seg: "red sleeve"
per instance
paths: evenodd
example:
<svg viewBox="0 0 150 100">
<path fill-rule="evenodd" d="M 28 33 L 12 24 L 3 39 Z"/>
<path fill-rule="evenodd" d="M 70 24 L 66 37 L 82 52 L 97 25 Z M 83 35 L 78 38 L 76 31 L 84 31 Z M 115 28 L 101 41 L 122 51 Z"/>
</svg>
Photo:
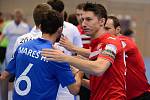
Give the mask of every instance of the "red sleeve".
<svg viewBox="0 0 150 100">
<path fill-rule="evenodd" d="M 108 56 L 102 55 L 101 54 L 97 57 L 99 58 L 103 58 L 109 61 L 109 63 L 110 61 L 112 65 L 114 63 L 114 59 Z"/>
<path fill-rule="evenodd" d="M 105 44 L 107 45 L 103 48 L 102 49 L 102 50 L 98 57 L 106 59 L 112 63 L 113 64 L 115 57 L 116 59 L 117 50 L 117 46 L 113 44 Z"/>
</svg>

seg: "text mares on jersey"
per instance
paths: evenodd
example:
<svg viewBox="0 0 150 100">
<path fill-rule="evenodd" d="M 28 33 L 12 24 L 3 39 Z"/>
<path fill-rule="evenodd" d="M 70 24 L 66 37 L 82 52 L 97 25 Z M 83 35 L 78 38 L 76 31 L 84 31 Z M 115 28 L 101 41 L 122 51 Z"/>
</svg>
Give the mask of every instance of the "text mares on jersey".
<svg viewBox="0 0 150 100">
<path fill-rule="evenodd" d="M 46 57 L 42 56 L 39 55 L 41 54 L 41 51 L 37 51 L 27 48 L 23 47 L 19 47 L 18 52 L 19 53 L 24 54 L 33 58 L 39 59 L 38 58 L 40 57 L 40 61 L 41 60 L 47 62 L 48 62 L 46 59 Z"/>
</svg>

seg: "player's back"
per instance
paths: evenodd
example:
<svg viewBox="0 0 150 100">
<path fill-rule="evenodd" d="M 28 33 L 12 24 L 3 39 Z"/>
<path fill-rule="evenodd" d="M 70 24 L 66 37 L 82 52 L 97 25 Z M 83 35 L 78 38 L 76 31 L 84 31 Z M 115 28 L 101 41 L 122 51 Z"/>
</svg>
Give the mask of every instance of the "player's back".
<svg viewBox="0 0 150 100">
<path fill-rule="evenodd" d="M 17 51 L 16 62 L 16 80 L 15 85 L 14 100 L 30 100 L 31 98 L 34 100 L 55 100 L 58 89 L 60 82 L 63 86 L 67 84 L 61 82 L 60 80 L 60 76 L 63 72 L 60 67 L 60 63 L 49 61 L 46 60 L 45 57 L 44 57 L 40 55 L 40 51 L 44 48 L 52 48 L 52 43 L 47 40 L 42 39 L 38 38 L 38 39 L 33 40 L 25 43 L 18 47 Z M 69 67 L 67 63 L 61 63 L 61 67 L 63 67 L 63 69 L 68 69 L 69 71 Z M 72 81 L 71 79 L 70 81 Z"/>
<path fill-rule="evenodd" d="M 121 36 L 119 37 L 125 44 L 125 54 L 126 58 L 125 61 L 126 59 L 127 75 L 126 83 L 127 85 L 127 98 L 130 99 L 131 99 L 138 96 L 147 91 L 150 86 L 148 83 L 145 73 L 146 69 L 145 71 L 145 65 L 141 54 L 138 48 L 135 43 L 131 38 L 125 36 Z"/>
</svg>

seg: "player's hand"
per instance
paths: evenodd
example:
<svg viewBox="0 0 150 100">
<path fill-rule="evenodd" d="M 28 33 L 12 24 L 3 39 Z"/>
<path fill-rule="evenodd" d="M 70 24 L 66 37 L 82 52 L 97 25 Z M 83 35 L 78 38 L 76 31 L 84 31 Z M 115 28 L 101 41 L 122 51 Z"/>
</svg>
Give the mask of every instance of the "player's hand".
<svg viewBox="0 0 150 100">
<path fill-rule="evenodd" d="M 80 70 L 70 65 L 71 70 L 74 75 L 78 73 L 79 71 Z"/>
<path fill-rule="evenodd" d="M 0 80 L 4 80 L 10 75 L 9 72 L 5 71 L 4 70 L 1 74 L 0 72 Z"/>
<path fill-rule="evenodd" d="M 62 51 L 55 49 L 42 49 L 41 55 L 45 57 L 47 58 L 45 59 L 52 61 L 65 62 L 65 60 L 67 56 L 68 55 L 65 55 Z"/>
<path fill-rule="evenodd" d="M 70 42 L 68 38 L 64 36 L 65 37 L 61 37 L 60 42 L 59 40 L 60 45 L 67 49 L 67 50 L 72 51 L 74 50 L 75 46 Z"/>
</svg>

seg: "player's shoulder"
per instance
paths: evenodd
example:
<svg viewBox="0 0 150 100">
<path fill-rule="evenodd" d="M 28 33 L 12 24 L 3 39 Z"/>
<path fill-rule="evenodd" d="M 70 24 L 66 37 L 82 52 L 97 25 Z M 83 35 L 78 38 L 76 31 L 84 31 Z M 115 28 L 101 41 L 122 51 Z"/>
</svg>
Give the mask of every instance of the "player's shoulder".
<svg viewBox="0 0 150 100">
<path fill-rule="evenodd" d="M 21 44 L 28 42 L 28 41 L 33 40 L 34 37 L 33 34 L 32 34 L 29 33 L 25 34 L 17 38 L 16 43 Z"/>
<path fill-rule="evenodd" d="M 24 27 L 29 28 L 28 24 L 24 22 L 21 22 L 21 25 Z"/>
<path fill-rule="evenodd" d="M 125 36 L 119 36 L 120 40 L 125 42 L 125 43 L 129 45 L 129 44 L 132 45 L 136 45 L 134 41 L 129 37 Z"/>
<path fill-rule="evenodd" d="M 77 29 L 77 27 L 71 23 L 64 21 L 64 28 L 68 28 L 75 29 L 73 28 Z"/>
<path fill-rule="evenodd" d="M 64 25 L 71 26 L 73 26 L 73 24 L 68 22 L 64 21 Z"/>
<path fill-rule="evenodd" d="M 23 39 L 28 38 L 32 36 L 32 34 L 28 33 L 23 35 L 18 37 L 17 40 L 19 41 Z"/>
<path fill-rule="evenodd" d="M 129 37 L 121 35 L 122 36 L 117 36 L 122 40 L 129 40 Z"/>
<path fill-rule="evenodd" d="M 111 41 L 118 41 L 118 38 L 114 36 L 110 36 L 106 38 L 108 39 L 106 40 Z"/>
<path fill-rule="evenodd" d="M 11 21 L 7 22 L 7 23 L 4 28 L 5 29 L 6 29 L 14 27 L 14 21 Z"/>
<path fill-rule="evenodd" d="M 106 34 L 105 42 L 106 44 L 110 44 L 116 46 L 118 48 L 120 48 L 122 44 L 121 45 L 121 41 L 117 36 L 111 35 L 107 34 L 109 35 Z"/>
<path fill-rule="evenodd" d="M 115 43 L 115 42 L 117 43 L 118 42 L 121 40 L 117 36 L 115 36 L 109 33 L 106 33 L 105 37 L 104 37 L 106 39 L 107 42 L 114 42 Z M 105 37 L 106 37 L 106 38 Z"/>
<path fill-rule="evenodd" d="M 21 43 L 21 46 L 26 46 L 24 47 L 34 45 L 34 41 L 36 40 L 30 40 L 28 41 L 23 42 L 25 43 Z"/>
</svg>

